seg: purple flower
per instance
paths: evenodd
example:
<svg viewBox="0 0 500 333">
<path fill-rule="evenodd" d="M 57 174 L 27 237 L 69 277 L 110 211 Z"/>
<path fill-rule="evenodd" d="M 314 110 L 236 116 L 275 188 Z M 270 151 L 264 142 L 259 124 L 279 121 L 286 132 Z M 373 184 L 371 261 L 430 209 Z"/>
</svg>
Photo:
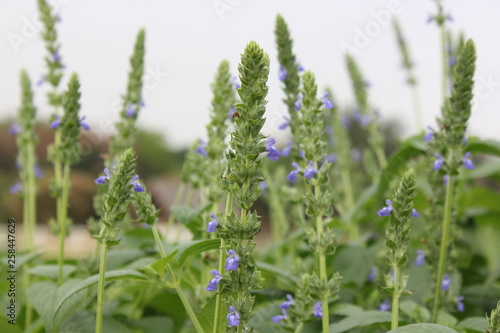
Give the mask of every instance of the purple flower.
<svg viewBox="0 0 500 333">
<path fill-rule="evenodd" d="M 433 169 L 436 170 L 437 170 L 441 169 L 444 163 L 444 159 L 443 158 L 440 154 L 436 153 L 435 155 L 436 159 L 434 163 Z"/>
<path fill-rule="evenodd" d="M 299 63 L 297 65 L 297 69 L 299 73 L 304 71 L 305 70 L 303 66 Z"/>
<path fill-rule="evenodd" d="M 139 100 L 138 105 L 141 107 L 145 107 L 145 103 L 143 99 L 142 100 L 142 96 Z"/>
<path fill-rule="evenodd" d="M 240 324 L 240 316 L 233 306 L 230 306 L 229 309 L 229 313 L 227 316 L 228 324 L 230 327 L 237 326 Z"/>
<path fill-rule="evenodd" d="M 52 57 L 53 61 L 57 63 L 60 62 L 61 58 L 61 55 L 60 57 L 59 53 L 57 49 L 52 55 Z"/>
<path fill-rule="evenodd" d="M 287 313 L 285 309 L 283 307 L 282 310 L 283 315 L 278 315 L 273 317 L 272 320 L 274 323 L 278 324 L 281 320 L 285 320 L 288 319 Z"/>
<path fill-rule="evenodd" d="M 442 291 L 446 291 L 450 289 L 449 288 L 451 284 L 451 280 L 449 274 L 445 274 L 443 277 L 441 284 L 441 287 Z"/>
<path fill-rule="evenodd" d="M 370 271 L 368 279 L 369 282 L 373 282 L 375 281 L 377 277 L 378 271 L 377 267 L 373 266 L 370 269 Z"/>
<path fill-rule="evenodd" d="M 84 121 L 86 118 L 86 116 L 83 116 L 80 120 L 80 126 L 85 130 L 90 130 L 90 126 Z"/>
<path fill-rule="evenodd" d="M 303 159 L 305 159 L 305 152 L 303 150 L 299 150 L 299 157 Z"/>
<path fill-rule="evenodd" d="M 326 110 L 327 109 L 332 109 L 334 106 L 332 102 L 328 99 L 329 93 L 327 92 L 326 91 L 321 99 L 321 103 L 322 102 Z"/>
<path fill-rule="evenodd" d="M 233 76 L 231 80 L 231 84 L 235 87 L 234 88 L 238 89 L 242 86 L 241 85 L 239 82 L 237 77 L 235 76 Z"/>
<path fill-rule="evenodd" d="M 420 217 L 420 215 L 417 211 L 416 209 L 412 209 L 411 216 L 414 217 Z"/>
<path fill-rule="evenodd" d="M 21 182 L 17 182 L 9 188 L 9 193 L 11 194 L 15 194 L 21 191 L 22 190 L 22 186 Z"/>
<path fill-rule="evenodd" d="M 309 167 L 305 169 L 304 173 L 304 177 L 310 179 L 314 178 L 314 176 L 317 172 L 317 171 L 313 162 L 311 161 L 309 161 Z"/>
<path fill-rule="evenodd" d="M 226 262 L 225 269 L 229 271 L 233 271 L 237 269 L 238 268 L 240 259 L 232 249 L 231 248 L 228 252 L 229 257 L 226 260 Z"/>
<path fill-rule="evenodd" d="M 144 192 L 145 190 L 139 182 L 137 181 L 139 177 L 138 175 L 135 175 L 130 182 L 133 186 L 133 191 L 138 192 Z"/>
<path fill-rule="evenodd" d="M 260 188 L 262 190 L 262 194 L 265 194 L 267 191 L 267 187 L 268 187 L 266 182 L 264 181 L 263 181 L 259 183 L 258 188 Z"/>
<path fill-rule="evenodd" d="M 20 124 L 16 123 L 12 123 L 9 128 L 8 133 L 12 135 L 16 135 L 20 133 L 22 128 Z"/>
<path fill-rule="evenodd" d="M 127 117 L 133 117 L 136 113 L 137 110 L 136 109 L 135 105 L 133 103 L 129 103 L 127 106 L 126 110 L 125 112 Z"/>
<path fill-rule="evenodd" d="M 417 256 L 415 261 L 415 265 L 418 267 L 419 267 L 423 266 L 425 259 L 425 255 L 423 251 L 421 250 L 417 250 Z"/>
<path fill-rule="evenodd" d="M 394 271 L 391 269 L 389 273 L 391 280 L 392 283 L 394 283 Z"/>
<path fill-rule="evenodd" d="M 427 142 L 431 141 L 432 140 L 434 135 L 434 131 L 432 127 L 428 126 L 427 125 L 427 129 L 428 129 L 424 136 L 424 141 Z"/>
<path fill-rule="evenodd" d="M 391 200 L 387 199 L 386 202 L 387 207 L 383 207 L 382 209 L 377 212 L 377 215 L 382 216 L 390 216 L 391 212 L 393 208 Z"/>
<path fill-rule="evenodd" d="M 364 127 L 368 126 L 371 122 L 371 118 L 370 116 L 361 114 L 361 112 L 357 111 L 353 114 L 353 119 L 359 123 L 362 127 Z"/>
<path fill-rule="evenodd" d="M 313 311 L 313 315 L 317 318 L 319 318 L 321 319 L 323 314 L 322 309 L 322 303 L 321 301 L 317 301 L 319 302 L 315 303 Z"/>
<path fill-rule="evenodd" d="M 45 81 L 45 75 L 41 74 L 40 77 L 41 78 L 37 81 L 36 85 L 38 86 L 41 86 Z"/>
<path fill-rule="evenodd" d="M 279 125 L 279 129 L 281 130 L 285 130 L 289 125 L 290 127 L 290 119 L 288 117 L 284 116 L 283 115 L 284 121 L 284 122 Z"/>
<path fill-rule="evenodd" d="M 219 223 L 215 215 L 216 214 L 210 213 L 210 217 L 212 218 L 212 221 L 209 222 L 207 226 L 207 231 L 210 232 L 214 232 L 216 229 Z"/>
<path fill-rule="evenodd" d="M 299 92 L 299 94 L 297 94 L 297 99 L 294 103 L 294 107 L 295 111 L 300 111 L 301 107 L 300 101 L 302 100 L 302 96 Z"/>
<path fill-rule="evenodd" d="M 52 129 L 57 129 L 61 123 L 61 119 L 60 119 L 59 115 L 55 114 L 54 116 L 54 120 L 51 122 L 50 127 Z"/>
<path fill-rule="evenodd" d="M 301 169 L 299 165 L 293 161 L 292 166 L 296 169 L 292 171 L 287 175 L 287 179 L 290 181 L 296 181 L 297 179 L 297 175 Z"/>
<path fill-rule="evenodd" d="M 379 311 L 389 311 L 391 309 L 391 305 L 387 299 L 384 299 L 382 303 L 379 306 Z"/>
<path fill-rule="evenodd" d="M 33 170 L 35 177 L 38 179 L 42 178 L 44 175 L 43 171 L 39 165 L 37 164 L 35 164 Z"/>
<path fill-rule="evenodd" d="M 337 155 L 335 154 L 328 154 L 325 159 L 328 163 L 335 163 L 337 160 Z"/>
<path fill-rule="evenodd" d="M 466 311 L 465 310 L 465 307 L 463 302 L 464 298 L 462 295 L 457 297 L 456 305 L 457 311 L 462 312 Z"/>
<path fill-rule="evenodd" d="M 208 154 L 206 148 L 206 142 L 201 139 L 199 141 L 200 143 L 197 148 L 196 148 L 194 152 L 198 154 L 200 154 L 204 157 L 207 157 Z"/>
<path fill-rule="evenodd" d="M 457 58 L 454 56 L 449 56 L 448 59 L 448 66 L 450 67 L 454 66 L 457 62 Z"/>
<path fill-rule="evenodd" d="M 276 141 L 273 137 L 271 137 L 266 141 L 265 145 L 267 153 L 267 158 L 274 161 L 279 159 L 279 157 L 281 154 L 281 152 L 273 145 L 277 142 Z"/>
<path fill-rule="evenodd" d="M 288 309 L 291 305 L 295 304 L 294 303 L 293 297 L 289 294 L 286 295 L 287 301 L 283 302 L 279 307 L 282 309 Z"/>
<path fill-rule="evenodd" d="M 286 69 L 285 69 L 283 65 L 280 65 L 279 74 L 279 79 L 282 83 L 283 82 L 286 80 L 287 77 L 287 73 L 288 74 Z"/>
<path fill-rule="evenodd" d="M 101 176 L 94 180 L 95 183 L 98 184 L 103 184 L 107 183 L 105 181 L 107 178 L 109 181 L 110 177 L 109 169 L 105 167 L 104 171 L 105 176 Z"/>
<path fill-rule="evenodd" d="M 214 269 L 210 272 L 214 277 L 214 278 L 210 280 L 208 285 L 205 289 L 208 291 L 216 291 L 217 289 L 217 287 L 220 283 L 221 278 L 222 280 L 222 276 L 219 271 L 218 271 Z"/>
<path fill-rule="evenodd" d="M 291 141 L 287 141 L 285 146 L 282 151 L 282 156 L 284 156 L 285 157 L 290 155 L 292 148 L 292 143 Z"/>
<path fill-rule="evenodd" d="M 467 152 L 463 155 L 462 162 L 465 168 L 471 170 L 475 168 L 474 164 L 473 163 L 469 157 L 471 155 L 470 152 Z"/>
<path fill-rule="evenodd" d="M 449 177 L 449 175 L 444 175 L 443 177 L 443 181 L 446 187 L 448 185 Z"/>
</svg>

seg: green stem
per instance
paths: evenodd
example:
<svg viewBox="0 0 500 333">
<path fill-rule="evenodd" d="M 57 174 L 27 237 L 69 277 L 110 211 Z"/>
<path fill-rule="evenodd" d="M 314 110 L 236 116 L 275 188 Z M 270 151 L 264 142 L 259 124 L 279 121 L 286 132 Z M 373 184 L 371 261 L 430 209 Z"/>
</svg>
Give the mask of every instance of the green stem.
<svg viewBox="0 0 500 333">
<path fill-rule="evenodd" d="M 185 203 L 185 206 L 190 207 L 193 201 L 195 192 L 190 186 L 187 191 Z M 174 243 L 175 244 L 179 243 L 179 241 L 182 231 L 184 228 L 182 224 L 178 223 L 177 222 L 177 227 Z"/>
<path fill-rule="evenodd" d="M 156 223 L 152 225 L 151 228 L 155 241 L 157 247 L 161 258 L 165 258 L 166 256 L 165 251 L 162 244 L 161 240 Z"/>
<path fill-rule="evenodd" d="M 270 202 L 270 210 L 272 214 L 271 224 L 273 241 L 276 249 L 275 256 L 275 261 L 278 267 L 284 267 L 282 248 L 281 246 L 276 246 L 283 241 L 283 236 L 288 234 L 288 226 L 286 222 L 286 218 L 283 205 L 277 192 L 277 189 L 272 182 L 272 180 L 268 172 L 266 172 L 266 179 L 268 183 L 268 187 Z M 293 246 L 289 246 L 289 250 L 294 248 Z M 293 256 L 293 252 L 289 254 Z"/>
<path fill-rule="evenodd" d="M 323 333 L 329 333 L 329 315 L 328 292 L 322 291 L 321 299 L 322 305 L 322 329 Z M 326 285 L 327 278 L 326 267 L 326 257 L 323 248 L 319 254 L 319 266 L 320 280 L 323 285 Z M 321 215 L 316 215 L 316 224 L 317 236 L 320 241 L 323 235 L 324 229 L 323 224 L 323 220 Z M 314 190 L 316 198 L 320 198 L 321 194 L 320 185 L 314 186 Z"/>
<path fill-rule="evenodd" d="M 243 300 L 244 295 L 244 291 L 242 289 L 241 281 L 239 284 L 238 293 L 238 304 L 241 304 Z M 240 220 L 243 226 L 246 224 L 246 219 L 247 209 L 241 208 L 241 213 Z M 238 327 L 237 331 L 238 333 L 242 333 L 244 331 L 242 330 L 246 328 L 246 323 L 242 321 Z M 243 239 L 241 238 L 240 237 L 239 242 L 240 246 L 243 246 Z"/>
<path fill-rule="evenodd" d="M 181 182 L 181 183 L 177 191 L 176 195 L 174 199 L 173 206 L 179 204 L 184 194 L 185 188 L 185 183 Z M 174 221 L 174 215 L 170 212 L 167 222 L 166 232 L 165 237 L 167 238 L 169 232 L 172 230 Z"/>
<path fill-rule="evenodd" d="M 377 157 L 378 162 L 381 168 L 381 169 L 385 169 L 387 165 L 387 160 L 381 144 L 378 144 L 376 148 L 375 149 L 375 153 Z M 380 132 L 379 134 L 376 135 L 380 135 Z"/>
<path fill-rule="evenodd" d="M 452 175 L 448 175 L 448 182 L 446 192 L 445 208 L 443 222 L 442 231 L 442 235 L 440 247 L 440 252 L 438 268 L 437 279 L 436 281 L 433 311 L 432 314 L 432 322 L 436 323 L 438 318 L 438 314 L 440 306 L 441 296 L 441 282 L 444 275 L 448 246 L 448 240 L 450 229 L 451 218 L 451 214 L 453 198 L 453 190 L 454 184 L 453 180 Z"/>
<path fill-rule="evenodd" d="M 294 332 L 295 333 L 300 333 L 302 331 L 304 323 L 303 325 L 303 322 L 299 322 L 301 323 L 299 324 Z"/>
<path fill-rule="evenodd" d="M 400 293 L 399 288 L 400 274 L 400 270 L 399 268 L 397 265 L 393 266 L 394 278 L 394 291 L 392 303 L 392 313 L 391 330 L 394 329 L 398 328 L 399 316 L 399 301 Z"/>
<path fill-rule="evenodd" d="M 95 333 L 102 333 L 103 311 L 103 301 L 104 293 L 105 277 L 107 254 L 107 246 L 106 239 L 104 239 L 102 243 L 101 250 L 100 263 L 99 272 L 98 289 L 97 298 L 96 321 L 96 326 Z"/>
<path fill-rule="evenodd" d="M 221 315 L 222 305 L 221 307 L 222 299 L 222 295 L 218 289 L 216 296 L 215 311 L 214 318 L 213 333 L 219 333 L 219 326 Z M 218 268 L 219 272 L 222 272 L 224 267 L 225 257 L 226 253 L 225 252 L 225 246 L 226 248 L 225 240 L 221 238 L 221 241 L 219 257 L 219 263 Z M 225 220 L 227 216 L 230 215 L 233 209 L 233 196 L 231 192 L 228 193 L 226 200 L 225 210 L 223 219 L 224 218 Z"/>
<path fill-rule="evenodd" d="M 62 285 L 63 279 L 64 248 L 66 235 L 67 219 L 67 210 L 69 194 L 69 185 L 70 164 L 64 164 L 64 168 L 62 186 L 61 200 L 57 202 L 62 206 L 58 207 L 58 212 L 57 216 L 59 228 L 59 241 L 58 264 L 58 283 Z"/>
</svg>

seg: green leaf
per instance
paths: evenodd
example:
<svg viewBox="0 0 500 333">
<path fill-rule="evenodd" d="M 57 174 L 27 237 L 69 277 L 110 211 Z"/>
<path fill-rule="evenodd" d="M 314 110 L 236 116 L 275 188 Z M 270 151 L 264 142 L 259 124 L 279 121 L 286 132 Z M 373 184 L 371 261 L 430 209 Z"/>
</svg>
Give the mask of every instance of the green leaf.
<svg viewBox="0 0 500 333">
<path fill-rule="evenodd" d="M 363 285 L 366 281 L 370 272 L 375 252 L 359 246 L 348 246 L 344 247 L 339 247 L 336 254 L 333 259 L 332 267 L 342 267 L 342 285 L 353 283 L 359 286 Z"/>
<path fill-rule="evenodd" d="M 62 323 L 59 332 L 67 332 L 90 333 L 95 333 L 95 314 L 88 311 L 79 311 L 74 314 Z M 112 318 L 104 316 L 103 319 L 103 332 L 122 333 L 134 333 L 129 328 L 120 322 Z"/>
<path fill-rule="evenodd" d="M 107 270 L 114 270 L 118 269 L 135 260 L 145 256 L 145 254 L 143 251 L 136 249 L 127 249 L 117 248 L 107 252 Z"/>
<path fill-rule="evenodd" d="M 215 307 L 216 296 L 212 296 L 206 303 L 197 315 L 200 325 L 204 328 L 206 332 L 213 332 L 214 321 Z M 225 316 L 220 316 L 219 321 L 219 327 L 223 328 L 226 326 L 225 321 Z"/>
<path fill-rule="evenodd" d="M 212 207 L 212 204 L 208 204 L 200 208 L 195 209 L 183 206 L 173 206 L 169 208 L 176 220 L 184 225 L 194 234 L 199 234 L 201 227 L 203 219 L 202 218 L 202 214 L 207 213 L 208 209 Z"/>
<path fill-rule="evenodd" d="M 176 258 L 181 267 L 188 258 L 192 256 L 209 250 L 218 249 L 220 246 L 220 239 L 216 239 L 202 240 L 198 240 L 181 243 L 177 247 L 178 254 L 177 252 Z"/>
<path fill-rule="evenodd" d="M 348 303 L 335 303 L 331 309 L 331 312 L 335 314 L 335 315 L 346 316 L 350 316 L 354 315 L 359 312 L 363 312 L 364 311 L 361 307 Z"/>
<path fill-rule="evenodd" d="M 450 326 L 454 326 L 456 325 L 458 321 L 455 317 L 448 313 L 442 310 L 441 310 L 438 315 L 438 318 L 437 323 L 441 325 Z"/>
<path fill-rule="evenodd" d="M 55 283 L 51 281 L 44 281 L 32 284 L 27 291 L 27 295 L 28 299 L 44 322 L 45 327 L 47 332 L 52 332 L 59 323 L 81 303 L 82 299 L 85 295 L 82 293 L 75 292 L 70 295 L 74 296 L 68 304 L 56 314 L 56 304 L 58 304 L 68 292 L 82 281 L 78 279 L 71 279 L 59 286 Z"/>
<path fill-rule="evenodd" d="M 401 302 L 399 307 L 402 313 L 404 313 L 410 318 L 411 318 L 417 322 L 425 322 L 429 321 L 431 315 L 429 310 L 426 308 L 420 305 L 416 302 L 412 300 L 406 300 L 402 302 Z"/>
<path fill-rule="evenodd" d="M 30 269 L 29 272 L 32 275 L 41 276 L 49 278 L 53 280 L 57 280 L 58 278 L 58 265 L 39 265 Z M 63 265 L 63 278 L 65 278 L 71 274 L 75 271 L 76 271 L 76 267 L 72 265 Z"/>
<path fill-rule="evenodd" d="M 405 326 L 392 330 L 391 330 L 387 333 L 458 333 L 458 332 L 448 327 L 440 325 L 434 324 L 414 324 Z"/>
<path fill-rule="evenodd" d="M 296 284 L 298 280 L 297 279 L 294 275 L 287 273 L 285 270 L 277 268 L 276 266 L 263 262 L 258 261 L 260 262 L 256 262 L 256 264 L 260 271 L 264 272 L 263 273 L 267 272 L 276 277 L 280 277 L 282 278 L 289 283 Z"/>
<path fill-rule="evenodd" d="M 336 323 L 330 325 L 330 333 L 338 333 L 345 332 L 357 327 L 363 327 L 372 325 L 377 324 L 386 324 L 391 322 L 391 313 L 387 312 L 379 311 L 361 311 L 343 319 Z"/>
<path fill-rule="evenodd" d="M 485 317 L 469 317 L 462 321 L 456 327 L 465 328 L 468 330 L 476 331 L 477 332 L 484 333 L 487 328 L 488 330 L 488 323 Z"/>
<path fill-rule="evenodd" d="M 150 265 L 151 267 L 158 275 L 162 276 L 164 272 L 166 264 L 177 254 L 178 250 L 175 250 L 164 258 L 161 259 L 157 261 Z"/>
<path fill-rule="evenodd" d="M 183 305 L 178 296 L 176 292 L 168 289 L 163 289 L 158 292 L 148 305 L 158 313 L 164 314 L 170 318 L 173 322 L 174 326 L 172 333 L 177 333 L 182 331 L 185 327 L 185 323 L 187 315 Z"/>
<path fill-rule="evenodd" d="M 493 155 L 498 156 L 500 157 L 500 142 L 493 140 L 487 140 L 471 139 L 467 147 L 467 151 L 471 152 L 473 154 L 477 153 L 481 153 Z"/>
<path fill-rule="evenodd" d="M 499 224 L 500 214 L 491 213 L 486 215 L 476 217 L 476 235 L 477 243 L 487 259 L 488 265 L 491 272 L 494 272 L 500 269 L 500 261 L 498 255 L 500 252 L 500 242 L 498 241 L 500 238 L 500 222 Z"/>
<path fill-rule="evenodd" d="M 96 274 L 76 284 L 70 289 L 66 291 L 57 303 L 54 303 L 55 308 L 53 312 L 56 319 L 60 311 L 64 311 L 67 307 L 65 304 L 73 295 L 79 292 L 88 288 L 93 285 L 98 283 L 99 276 Z M 117 270 L 115 271 L 110 271 L 105 273 L 105 280 L 108 281 L 126 280 L 139 281 L 149 281 L 146 277 L 140 273 L 134 270 Z"/>
<path fill-rule="evenodd" d="M 271 318 L 277 315 L 282 315 L 281 310 L 279 307 L 279 303 L 275 302 L 268 302 L 263 304 L 259 304 L 254 308 L 255 316 L 248 322 L 258 331 L 264 333 L 279 333 L 283 332 L 282 328 L 278 325 L 272 322 Z"/>
<path fill-rule="evenodd" d="M 18 328 L 17 323 L 17 318 L 14 325 L 7 322 L 12 319 L 2 316 L 4 315 L 1 316 L 0 317 L 0 332 L 5 333 L 24 333 Z"/>
<path fill-rule="evenodd" d="M 162 317 L 146 317 L 141 319 L 129 322 L 129 326 L 131 326 L 135 328 L 140 329 L 142 333 L 155 333 L 160 332 L 165 333 L 169 333 L 173 332 L 173 323 L 170 318 Z"/>
</svg>

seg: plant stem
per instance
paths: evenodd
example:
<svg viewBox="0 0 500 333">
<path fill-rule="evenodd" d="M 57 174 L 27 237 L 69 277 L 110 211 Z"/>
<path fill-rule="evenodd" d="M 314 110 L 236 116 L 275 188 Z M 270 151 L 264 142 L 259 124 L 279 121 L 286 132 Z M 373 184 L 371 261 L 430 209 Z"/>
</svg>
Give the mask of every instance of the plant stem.
<svg viewBox="0 0 500 333">
<path fill-rule="evenodd" d="M 378 144 L 375 149 L 375 153 L 377 157 L 378 162 L 381 169 L 385 169 L 387 165 L 387 160 L 382 146 L 380 145 L 382 144 Z M 377 135 L 381 135 L 379 132 Z"/>
<path fill-rule="evenodd" d="M 222 306 L 221 307 L 222 296 L 219 290 L 216 295 L 215 311 L 214 318 L 213 333 L 219 333 L 219 324 L 221 316 L 221 312 Z M 221 242 L 219 254 L 219 264 L 218 268 L 219 272 L 223 271 L 225 259 L 225 246 L 226 248 L 225 240 L 221 238 Z M 226 216 L 230 215 L 232 211 L 233 207 L 233 196 L 231 192 L 228 193 L 226 200 L 225 210 L 223 219 L 226 219 Z"/>
<path fill-rule="evenodd" d="M 151 228 L 155 241 L 157 247 L 161 258 L 167 257 L 166 256 L 161 240 L 156 223 L 152 225 Z"/>
<path fill-rule="evenodd" d="M 322 329 L 323 333 L 329 333 L 329 315 L 328 296 L 327 292 L 323 291 L 321 296 L 322 312 Z M 319 254 L 319 263 L 320 279 L 322 284 L 326 285 L 327 278 L 326 267 L 326 257 L 323 248 Z M 320 241 L 324 233 L 322 216 L 317 214 L 316 219 L 316 224 L 317 236 Z M 321 197 L 321 191 L 319 185 L 315 185 L 314 190 L 316 198 Z"/>
<path fill-rule="evenodd" d="M 300 333 L 302 331 L 304 323 L 303 325 L 303 322 L 299 322 L 301 323 L 299 324 L 294 332 L 295 333 Z"/>
<path fill-rule="evenodd" d="M 185 206 L 190 207 L 193 201 L 195 192 L 190 186 L 187 190 L 187 192 L 185 202 Z M 182 231 L 184 227 L 182 224 L 178 223 L 177 225 L 176 236 L 175 234 L 174 244 L 180 243 L 179 242 L 179 241 Z"/>
<path fill-rule="evenodd" d="M 101 248 L 100 264 L 99 271 L 98 289 L 97 298 L 96 321 L 96 328 L 95 333 L 102 333 L 103 311 L 103 301 L 104 293 L 105 277 L 107 254 L 107 250 L 108 244 L 107 246 L 106 240 L 103 240 Z"/>
<path fill-rule="evenodd" d="M 393 268 L 394 276 L 394 291 L 392 305 L 392 313 L 391 330 L 394 329 L 398 328 L 399 316 L 399 301 L 400 293 L 399 288 L 400 274 L 400 270 L 398 266 L 394 264 Z"/>
<path fill-rule="evenodd" d="M 272 235 L 273 241 L 275 245 L 279 244 L 283 239 L 283 235 L 288 234 L 288 226 L 286 222 L 286 218 L 285 213 L 283 209 L 283 205 L 277 192 L 277 188 L 272 183 L 272 181 L 268 172 L 266 172 L 270 202 L 270 209 L 273 218 L 271 219 Z M 281 246 L 276 246 L 275 260 L 277 267 L 284 267 L 283 256 L 282 250 Z M 293 245 L 289 244 L 290 255 L 293 255 Z"/>
<path fill-rule="evenodd" d="M 179 204 L 184 194 L 185 188 L 185 183 L 181 182 L 174 199 L 173 206 Z M 165 237 L 167 238 L 168 237 L 168 233 L 172 230 L 174 221 L 174 214 L 170 213 L 167 221 L 166 232 Z"/>
<path fill-rule="evenodd" d="M 246 224 L 246 217 L 247 209 L 241 208 L 241 213 L 240 220 L 243 226 L 244 225 Z M 241 304 L 243 299 L 244 294 L 243 296 L 244 291 L 242 290 L 241 285 L 242 284 L 240 281 L 238 291 L 238 304 Z M 244 322 L 245 326 L 242 324 L 238 325 L 237 333 L 242 333 L 244 328 L 246 331 L 246 322 L 245 324 Z M 242 246 L 243 246 L 243 239 L 240 238 L 239 241 L 239 245 Z"/>
<path fill-rule="evenodd" d="M 445 208 L 443 222 L 442 231 L 442 235 L 440 247 L 440 253 L 439 260 L 435 294 L 434 299 L 434 303 L 432 315 L 432 322 L 436 323 L 438 318 L 438 314 L 440 305 L 441 295 L 441 282 L 444 275 L 448 246 L 448 240 L 450 228 L 451 218 L 451 214 L 453 198 L 453 190 L 454 184 L 453 180 L 452 175 L 448 175 L 448 182 L 446 192 Z"/>
<path fill-rule="evenodd" d="M 58 284 L 62 284 L 63 280 L 64 247 L 66 235 L 67 219 L 67 211 L 69 192 L 69 185 L 70 164 L 64 164 L 64 167 L 62 183 L 62 191 L 60 201 L 57 202 L 62 206 L 58 207 L 58 212 L 57 216 L 59 228 L 59 241 L 58 264 Z"/>
</svg>

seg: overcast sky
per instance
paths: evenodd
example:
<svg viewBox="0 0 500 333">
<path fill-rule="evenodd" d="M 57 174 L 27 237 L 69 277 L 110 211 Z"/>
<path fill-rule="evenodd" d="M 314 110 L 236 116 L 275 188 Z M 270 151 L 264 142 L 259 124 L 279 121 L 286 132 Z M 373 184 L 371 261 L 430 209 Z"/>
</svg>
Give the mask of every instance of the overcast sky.
<svg viewBox="0 0 500 333">
<path fill-rule="evenodd" d="M 315 72 L 320 87 L 332 86 L 339 104 L 346 105 L 354 103 L 342 52 L 342 45 L 354 45 L 361 31 L 370 31 L 356 57 L 367 79 L 371 83 L 370 100 L 380 111 L 383 118 L 397 118 L 402 124 L 406 135 L 415 133 L 416 127 L 412 120 L 411 95 L 407 86 L 393 32 L 385 14 L 399 17 L 416 64 L 425 124 L 433 125 L 440 109 L 440 60 L 438 30 L 435 24 L 426 24 L 427 18 L 436 11 L 434 2 L 429 0 L 356 0 L 351 1 L 287 0 L 274 1 L 256 0 L 201 0 L 191 1 L 149 0 L 55 0 L 62 21 L 57 27 L 62 46 L 60 52 L 68 74 L 74 70 L 79 74 L 82 87 L 82 113 L 93 127 L 92 135 L 97 139 L 118 117 L 117 102 L 125 90 L 130 57 L 137 31 L 144 26 L 146 33 L 146 78 L 144 98 L 147 106 L 139 116 L 139 126 L 161 131 L 169 144 L 177 148 L 187 146 L 198 137 L 204 137 L 211 96 L 210 86 L 219 62 L 227 58 L 235 75 L 240 55 L 248 41 L 255 40 L 270 54 L 271 62 L 267 133 L 283 138 L 277 127 L 284 113 L 273 32 L 276 14 L 281 13 L 287 22 L 295 42 L 295 52 L 304 67 Z M 476 94 L 478 98 L 470 123 L 470 133 L 500 140 L 499 122 L 500 88 L 500 0 L 460 1 L 445 2 L 446 10 L 454 19 L 450 26 L 457 32 L 462 30 L 475 41 L 477 49 Z M 43 57 L 45 52 L 37 30 L 36 0 L 0 0 L 0 119 L 13 118 L 19 103 L 19 69 L 25 68 L 35 83 L 44 71 Z M 38 116 L 43 121 L 50 114 L 45 95 L 47 86 L 35 87 Z"/>
</svg>

